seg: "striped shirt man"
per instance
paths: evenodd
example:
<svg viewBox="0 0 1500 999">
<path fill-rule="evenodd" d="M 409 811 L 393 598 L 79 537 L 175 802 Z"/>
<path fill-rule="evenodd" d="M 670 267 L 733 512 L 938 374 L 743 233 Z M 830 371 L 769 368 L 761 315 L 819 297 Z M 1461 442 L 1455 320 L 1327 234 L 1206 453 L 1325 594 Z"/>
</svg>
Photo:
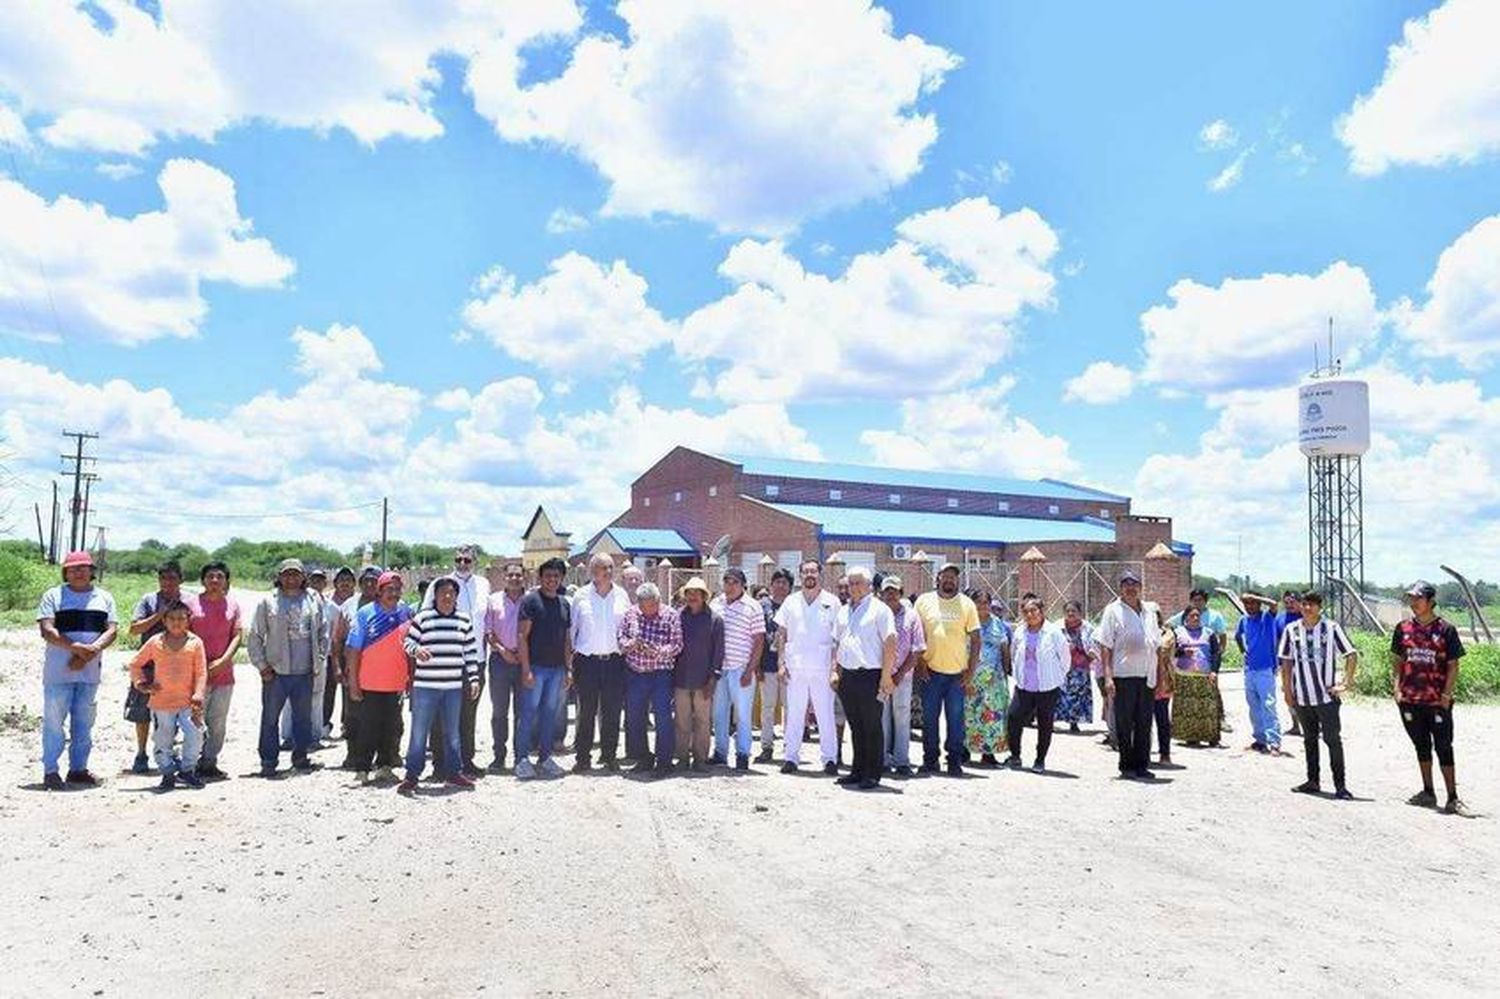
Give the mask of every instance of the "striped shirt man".
<svg viewBox="0 0 1500 999">
<path fill-rule="evenodd" d="M 469 615 L 457 611 L 445 615 L 433 607 L 421 610 L 413 617 L 404 642 L 405 651 L 414 659 L 413 686 L 438 690 L 461 690 L 466 680 L 478 683 L 480 664 Z M 417 655 L 420 650 L 426 650 L 430 655 L 424 660 Z"/>
<path fill-rule="evenodd" d="M 1310 626 L 1300 619 L 1291 622 L 1282 633 L 1277 658 L 1289 668 L 1295 703 L 1300 706 L 1311 707 L 1332 703 L 1337 696 L 1330 691 L 1337 683 L 1337 669 L 1340 662 L 1356 652 L 1354 647 L 1340 626 L 1334 621 L 1321 618 Z"/>
<path fill-rule="evenodd" d="M 726 604 L 721 594 L 711 605 L 722 614 L 724 625 L 724 667 L 726 671 L 739 670 L 748 665 L 754 648 L 754 637 L 766 635 L 765 615 L 761 605 L 746 593 L 732 603 Z"/>
</svg>

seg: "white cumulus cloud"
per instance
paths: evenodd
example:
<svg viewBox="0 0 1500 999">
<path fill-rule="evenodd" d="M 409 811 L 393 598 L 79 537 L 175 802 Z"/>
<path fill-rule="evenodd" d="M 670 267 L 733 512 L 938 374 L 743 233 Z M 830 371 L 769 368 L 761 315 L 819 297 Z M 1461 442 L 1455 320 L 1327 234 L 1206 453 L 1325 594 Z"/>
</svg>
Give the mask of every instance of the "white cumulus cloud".
<svg viewBox="0 0 1500 999">
<path fill-rule="evenodd" d="M 747 4 L 731 0 L 620 1 L 616 12 L 629 28 L 625 40 L 595 33 L 581 37 L 561 75 L 521 87 L 513 49 L 476 53 L 467 76 L 477 109 L 507 140 L 548 142 L 570 150 L 595 166 L 610 184 L 606 214 L 649 216 L 662 212 L 704 220 L 723 230 L 780 236 L 812 214 L 881 194 L 913 176 L 938 133 L 937 122 L 918 106 L 960 62 L 953 54 L 914 35 L 896 36 L 889 13 L 866 0 L 827 0 L 814 4 L 777 0 Z"/>
<path fill-rule="evenodd" d="M 1500 33 L 1500 5 L 1490 0 L 1449 0 L 1428 14 L 1405 22 L 1401 41 L 1390 47 L 1383 77 L 1373 90 L 1357 98 L 1349 111 L 1339 119 L 1334 131 L 1349 151 L 1351 170 L 1360 175 L 1378 175 L 1393 165 L 1437 166 L 1455 163 L 1470 163 L 1500 150 L 1500 60 L 1495 52 Z"/>
<path fill-rule="evenodd" d="M 674 338 L 680 359 L 710 368 L 716 393 L 725 400 L 907 396 L 944 393 L 972 381 L 1012 348 L 1016 325 L 1026 310 L 1051 307 L 1056 279 L 1050 268 L 1058 246 L 1057 235 L 1038 213 L 1026 208 L 1006 214 L 986 198 L 972 198 L 909 217 L 897 226 L 897 240 L 884 250 L 856 255 L 841 274 L 830 277 L 808 271 L 777 241 L 744 240 L 731 249 L 719 272 L 736 286 L 731 293 L 689 314 Z"/>
<path fill-rule="evenodd" d="M 217 281 L 249 288 L 278 288 L 292 275 L 295 266 L 265 239 L 254 235 L 251 221 L 240 215 L 233 181 L 224 173 L 198 160 L 169 160 L 157 176 L 165 208 L 125 218 L 110 215 L 102 206 L 62 196 L 50 202 L 10 178 L 0 177 L 0 256 L 9 266 L 0 273 L 0 327 L 15 335 L 38 340 L 87 339 L 131 345 L 162 337 L 195 336 L 208 308 L 199 290 L 204 282 Z"/>
<path fill-rule="evenodd" d="M 1396 309 L 1401 330 L 1427 352 L 1453 358 L 1469 368 L 1487 367 L 1500 353 L 1500 215 L 1493 215 L 1477 223 L 1443 251 L 1426 289 L 1426 300 L 1420 305 L 1402 301 Z"/>
<path fill-rule="evenodd" d="M 1120 401 L 1130 396 L 1134 388 L 1136 376 L 1130 368 L 1113 362 L 1099 361 L 1090 364 L 1079 374 L 1066 382 L 1063 401 L 1102 405 Z"/>
<path fill-rule="evenodd" d="M 1220 150 L 1232 148 L 1237 145 L 1239 140 L 1238 133 L 1230 123 L 1220 118 L 1207 123 L 1199 131 L 1199 142 L 1201 147 L 1207 150 Z"/>
<path fill-rule="evenodd" d="M 574 251 L 552 261 L 547 274 L 532 283 L 523 284 L 503 268 L 495 268 L 477 283 L 476 296 L 463 307 L 465 325 L 517 359 L 560 374 L 613 374 L 620 362 L 629 365 L 671 337 L 671 326 L 646 300 L 647 282 L 620 260 L 606 266 Z"/>
<path fill-rule="evenodd" d="M 1369 278 L 1362 269 L 1339 260 L 1317 275 L 1268 273 L 1254 278 L 1228 278 L 1214 288 L 1185 278 L 1168 288 L 1169 304 L 1154 305 L 1141 316 L 1146 360 L 1141 376 L 1145 381 L 1177 389 L 1225 390 L 1283 384 L 1312 367 L 1312 346 L 1325 344 L 1329 317 L 1333 318 L 1339 354 L 1350 364 L 1357 362 L 1362 348 L 1372 342 L 1383 322 Z"/>
</svg>

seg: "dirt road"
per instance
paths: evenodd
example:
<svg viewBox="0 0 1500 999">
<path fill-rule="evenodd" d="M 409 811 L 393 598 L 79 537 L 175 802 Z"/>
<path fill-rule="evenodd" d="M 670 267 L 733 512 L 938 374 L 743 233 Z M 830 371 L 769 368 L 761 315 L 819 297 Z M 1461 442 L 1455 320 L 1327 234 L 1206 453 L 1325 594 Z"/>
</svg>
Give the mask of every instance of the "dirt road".
<svg viewBox="0 0 1500 999">
<path fill-rule="evenodd" d="M 1405 806 L 1416 772 L 1393 708 L 1363 703 L 1345 712 L 1353 804 L 1290 795 L 1304 764 L 1227 750 L 1178 750 L 1181 766 L 1156 787 L 1118 781 L 1096 734 L 1057 737 L 1050 776 L 979 770 L 967 779 L 913 779 L 872 795 L 838 790 L 825 777 L 785 777 L 768 768 L 643 784 L 621 776 L 572 777 L 529 785 L 491 776 L 474 792 L 400 798 L 388 790 L 358 789 L 336 769 L 271 782 L 254 778 L 255 675 L 244 669 L 223 762 L 236 778 L 199 792 L 154 793 L 154 779 L 119 775 L 131 752 L 119 708 L 125 685 L 113 655 L 101 696 L 94 770 L 110 778 L 100 790 L 49 794 L 29 789 L 40 779 L 37 735 L 0 734 L 1 993 L 10 995 L 219 996 L 530 994 L 995 994 L 1079 992 L 1258 995 L 1316 990 L 1323 995 L 1494 994 L 1500 981 L 1500 833 L 1491 819 L 1459 820 Z M 1467 799 L 1479 810 L 1500 809 L 1500 709 L 1461 708 L 1457 742 Z M 40 707 L 39 652 L 32 634 L 0 635 L 0 703 Z M 1243 700 L 1231 690 L 1232 718 L 1244 729 Z"/>
</svg>

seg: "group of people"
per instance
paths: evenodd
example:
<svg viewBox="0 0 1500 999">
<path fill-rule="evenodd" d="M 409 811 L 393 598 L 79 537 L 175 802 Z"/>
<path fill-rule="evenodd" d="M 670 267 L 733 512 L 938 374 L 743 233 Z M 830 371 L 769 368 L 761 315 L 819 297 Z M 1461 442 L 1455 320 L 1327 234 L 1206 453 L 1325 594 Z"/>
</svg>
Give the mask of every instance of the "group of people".
<svg viewBox="0 0 1500 999">
<path fill-rule="evenodd" d="M 403 795 L 416 792 L 431 754 L 436 778 L 467 789 L 486 771 L 527 779 L 562 776 L 569 690 L 577 697 L 572 771 L 600 768 L 652 775 L 772 762 L 777 711 L 784 715 L 784 773 L 799 772 L 810 719 L 816 728 L 818 766 L 842 784 L 870 791 L 888 775 L 909 776 L 913 702 L 921 704 L 921 772 L 960 775 L 971 762 L 1022 768 L 1024 730 L 1036 727 L 1032 769 L 1045 771 L 1055 725 L 1091 722 L 1096 689 L 1122 778 L 1151 781 L 1151 729 L 1157 728 L 1158 764 L 1171 764 L 1171 741 L 1217 744 L 1225 725 L 1218 682 L 1228 628 L 1201 590 L 1170 620 L 1142 596 L 1140 578 L 1128 568 L 1119 578 L 1119 595 L 1092 625 L 1073 601 L 1055 623 L 1036 594 L 1022 595 L 1017 623 L 1007 624 L 985 591 L 960 592 L 960 567 L 941 565 L 932 591 L 907 595 L 901 578 L 852 567 L 829 593 L 817 560 L 774 573 L 767 587 L 752 594 L 740 569 L 725 570 L 719 594 L 697 576 L 669 596 L 634 567 L 597 554 L 589 561 L 589 581 L 570 593 L 562 560 L 543 562 L 531 590 L 520 565 L 506 565 L 498 593 L 475 568 L 476 550 L 460 547 L 451 573 L 424 586 L 416 606 L 406 603 L 402 575 L 372 567 L 327 573 L 290 558 L 280 564 L 273 591 L 243 621 L 223 562 L 203 566 L 200 592 L 186 594 L 176 564 L 160 567 L 157 591 L 142 597 L 127 628 L 142 641 L 130 661 L 126 718 L 136 724 L 136 772 L 150 772 L 149 739 L 163 788 L 225 777 L 219 764 L 241 643 L 260 678 L 259 772 L 274 777 L 286 750 L 296 771 L 315 769 L 310 757 L 340 719 L 348 768 L 364 783 L 394 783 Z M 1234 637 L 1244 655 L 1255 750 L 1280 753 L 1277 687 L 1305 736 L 1307 778 L 1295 791 L 1321 792 L 1319 741 L 1327 745 L 1336 798 L 1348 798 L 1338 707 L 1357 670 L 1357 652 L 1338 624 L 1321 616 L 1321 595 L 1309 591 L 1281 616 L 1270 599 L 1249 593 Z M 102 653 L 119 634 L 113 598 L 96 583 L 89 553 L 75 551 L 62 563 L 63 584 L 44 593 L 37 615 L 45 649 L 42 757 L 46 788 L 98 783 L 87 768 Z M 1456 629 L 1436 614 L 1434 587 L 1420 582 L 1407 593 L 1412 613 L 1392 634 L 1393 694 L 1418 757 L 1424 787 L 1411 803 L 1436 807 L 1431 756 L 1438 756 L 1450 814 L 1469 814 L 1457 791 L 1452 749 L 1452 699 L 1463 647 Z M 479 704 L 488 687 L 494 757 L 483 771 L 474 760 Z M 846 727 L 852 749 L 850 770 L 839 776 Z M 58 774 L 66 727 L 69 768 Z M 761 751 L 751 760 L 758 722 Z"/>
</svg>

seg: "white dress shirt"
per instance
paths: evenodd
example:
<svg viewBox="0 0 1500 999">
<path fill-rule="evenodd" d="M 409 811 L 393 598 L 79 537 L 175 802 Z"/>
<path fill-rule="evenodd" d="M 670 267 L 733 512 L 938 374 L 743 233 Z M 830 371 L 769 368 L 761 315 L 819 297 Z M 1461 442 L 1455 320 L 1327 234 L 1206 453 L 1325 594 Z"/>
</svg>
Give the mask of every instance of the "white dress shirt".
<svg viewBox="0 0 1500 999">
<path fill-rule="evenodd" d="M 1157 680 L 1157 651 L 1160 644 L 1160 627 L 1157 604 L 1142 601 L 1141 612 L 1137 612 L 1117 598 L 1105 608 L 1094 636 L 1097 645 L 1111 650 L 1113 676 L 1118 677 L 1145 677 L 1149 686 L 1155 687 Z"/>
<path fill-rule="evenodd" d="M 611 656 L 621 654 L 616 630 L 631 605 L 623 587 L 613 583 L 605 593 L 601 594 L 592 582 L 573 596 L 571 625 L 574 653 L 588 656 Z"/>
<path fill-rule="evenodd" d="M 838 599 L 828 591 L 821 591 L 810 601 L 800 590 L 788 596 L 776 613 L 774 621 L 784 632 L 783 647 L 783 663 L 788 671 L 805 671 L 820 670 L 827 674 L 831 667 L 835 624 L 840 607 Z"/>
<path fill-rule="evenodd" d="M 858 603 L 840 607 L 836 617 L 835 638 L 837 643 L 836 662 L 840 667 L 850 670 L 883 669 L 885 639 L 895 639 L 894 616 L 888 606 L 871 595 L 867 595 Z"/>
</svg>

